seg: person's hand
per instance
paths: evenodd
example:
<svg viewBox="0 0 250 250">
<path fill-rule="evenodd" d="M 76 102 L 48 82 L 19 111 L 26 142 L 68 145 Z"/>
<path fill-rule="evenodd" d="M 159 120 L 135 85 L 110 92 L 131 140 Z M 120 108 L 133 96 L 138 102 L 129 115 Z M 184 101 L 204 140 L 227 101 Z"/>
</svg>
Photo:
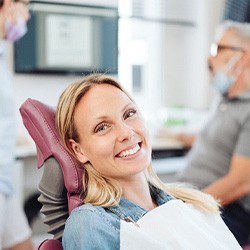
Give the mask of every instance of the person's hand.
<svg viewBox="0 0 250 250">
<path fill-rule="evenodd" d="M 176 139 L 182 142 L 184 146 L 184 147 L 189 148 L 191 148 L 196 138 L 196 135 L 194 134 L 182 133 L 177 134 L 175 135 Z"/>
</svg>

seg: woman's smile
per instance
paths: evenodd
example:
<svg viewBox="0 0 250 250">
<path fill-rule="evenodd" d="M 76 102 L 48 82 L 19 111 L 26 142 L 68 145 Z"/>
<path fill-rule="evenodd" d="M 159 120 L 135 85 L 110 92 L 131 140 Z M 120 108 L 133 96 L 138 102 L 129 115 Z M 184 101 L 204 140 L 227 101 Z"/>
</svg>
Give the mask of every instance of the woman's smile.
<svg viewBox="0 0 250 250">
<path fill-rule="evenodd" d="M 137 145 L 132 146 L 132 148 L 126 149 L 120 152 L 117 156 L 119 158 L 125 158 L 136 154 L 140 149 L 140 143 L 135 144 Z"/>
</svg>

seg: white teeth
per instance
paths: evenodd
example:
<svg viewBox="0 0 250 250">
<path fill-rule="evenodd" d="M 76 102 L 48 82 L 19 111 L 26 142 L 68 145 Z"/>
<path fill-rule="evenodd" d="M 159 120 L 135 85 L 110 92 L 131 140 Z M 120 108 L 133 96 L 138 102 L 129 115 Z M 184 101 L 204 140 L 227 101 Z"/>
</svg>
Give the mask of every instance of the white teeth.
<svg viewBox="0 0 250 250">
<path fill-rule="evenodd" d="M 129 150 L 126 150 L 120 153 L 119 156 L 120 157 L 126 157 L 134 154 L 139 151 L 140 147 L 137 143 L 137 145 L 135 147 Z"/>
</svg>

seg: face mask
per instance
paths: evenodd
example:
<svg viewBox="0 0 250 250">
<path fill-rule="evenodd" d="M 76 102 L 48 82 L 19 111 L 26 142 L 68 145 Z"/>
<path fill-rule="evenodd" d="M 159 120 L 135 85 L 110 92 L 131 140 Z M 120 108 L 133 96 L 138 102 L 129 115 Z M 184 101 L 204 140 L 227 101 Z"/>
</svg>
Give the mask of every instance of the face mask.
<svg viewBox="0 0 250 250">
<path fill-rule="evenodd" d="M 218 71 L 213 78 L 212 81 L 213 86 L 223 95 L 225 95 L 228 91 L 230 87 L 231 87 L 235 80 L 235 78 L 233 77 L 228 76 L 225 72 L 221 71 Z"/>
<path fill-rule="evenodd" d="M 228 91 L 233 84 L 236 80 L 236 76 L 230 76 L 226 73 L 236 64 L 236 62 L 240 59 L 239 56 L 236 56 L 232 58 L 225 67 L 224 70 L 217 71 L 212 80 L 212 82 L 213 86 L 223 95 L 227 94 Z"/>
<path fill-rule="evenodd" d="M 14 42 L 22 37 L 26 34 L 27 30 L 27 26 L 26 21 L 22 18 L 19 17 L 16 21 L 17 22 L 13 23 L 9 20 L 8 19 L 5 26 L 6 28 L 6 40 L 8 40 Z"/>
</svg>

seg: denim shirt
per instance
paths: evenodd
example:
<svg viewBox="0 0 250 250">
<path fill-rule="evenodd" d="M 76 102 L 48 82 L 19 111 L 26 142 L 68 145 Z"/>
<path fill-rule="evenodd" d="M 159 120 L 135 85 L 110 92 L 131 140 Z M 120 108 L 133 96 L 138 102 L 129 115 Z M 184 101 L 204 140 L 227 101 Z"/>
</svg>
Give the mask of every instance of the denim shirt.
<svg viewBox="0 0 250 250">
<path fill-rule="evenodd" d="M 94 206 L 90 204 L 85 204 L 73 210 L 66 223 L 62 241 L 64 250 L 95 250 L 99 249 L 104 250 L 120 250 L 120 219 L 122 219 L 136 222 L 145 215 L 148 211 L 122 196 L 118 206 L 114 206 L 110 208 L 105 208 L 98 206 Z M 151 191 L 151 195 L 159 206 L 174 198 L 163 191 L 152 186 Z"/>
</svg>

